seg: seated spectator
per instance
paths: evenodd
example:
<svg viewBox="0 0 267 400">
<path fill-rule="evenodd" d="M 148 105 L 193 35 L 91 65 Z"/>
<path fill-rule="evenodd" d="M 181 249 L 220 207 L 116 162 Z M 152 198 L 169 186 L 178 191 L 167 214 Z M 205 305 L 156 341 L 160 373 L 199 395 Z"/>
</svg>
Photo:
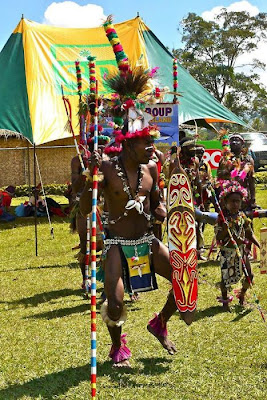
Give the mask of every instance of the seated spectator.
<svg viewBox="0 0 267 400">
<path fill-rule="evenodd" d="M 5 209 L 5 211 L 9 211 L 12 199 L 14 197 L 15 193 L 15 187 L 10 185 L 5 190 L 1 191 L 0 192 L 0 207 L 4 207 Z"/>
<path fill-rule="evenodd" d="M 0 192 L 0 220 L 4 222 L 14 221 L 15 217 L 9 213 L 12 199 L 14 197 L 15 193 L 15 187 L 10 185 L 5 190 L 1 191 Z"/>
</svg>

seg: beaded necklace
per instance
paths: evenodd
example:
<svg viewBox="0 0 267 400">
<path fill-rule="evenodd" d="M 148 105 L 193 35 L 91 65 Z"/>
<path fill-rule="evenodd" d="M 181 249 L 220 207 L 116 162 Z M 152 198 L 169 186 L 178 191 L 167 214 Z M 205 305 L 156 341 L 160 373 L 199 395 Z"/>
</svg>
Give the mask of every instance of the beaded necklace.
<svg viewBox="0 0 267 400">
<path fill-rule="evenodd" d="M 141 182 L 142 184 L 143 172 L 140 164 L 138 167 L 138 171 L 137 173 L 138 177 L 137 182 L 137 187 L 134 195 L 133 191 L 130 185 L 128 176 L 123 164 L 121 158 L 118 157 L 117 163 L 115 167 L 119 172 L 116 174 L 121 178 L 123 186 L 123 190 L 128 194 L 129 200 L 133 200 L 137 195 L 142 187 Z"/>
<path fill-rule="evenodd" d="M 242 239 L 241 234 L 243 237 L 244 233 L 244 229 L 243 231 L 244 223 L 244 213 L 242 212 L 238 212 L 236 216 L 231 215 L 229 214 L 227 218 L 229 226 L 229 227 L 232 232 L 238 239 Z"/>
<path fill-rule="evenodd" d="M 117 171 L 117 176 L 121 179 L 123 187 L 123 191 L 128 194 L 128 201 L 125 206 L 125 210 L 123 214 L 117 218 L 109 221 L 110 224 L 114 225 L 124 217 L 128 217 L 129 210 L 135 208 L 139 214 L 142 214 L 148 221 L 152 218 L 150 215 L 145 213 L 143 207 L 143 203 L 146 197 L 147 196 L 137 196 L 142 187 L 142 183 L 143 175 L 142 167 L 143 166 L 139 165 L 138 170 L 138 179 L 137 188 L 134 194 L 130 185 L 127 173 L 124 167 L 121 158 L 116 156 L 111 160 L 116 163 L 115 168 Z"/>
</svg>

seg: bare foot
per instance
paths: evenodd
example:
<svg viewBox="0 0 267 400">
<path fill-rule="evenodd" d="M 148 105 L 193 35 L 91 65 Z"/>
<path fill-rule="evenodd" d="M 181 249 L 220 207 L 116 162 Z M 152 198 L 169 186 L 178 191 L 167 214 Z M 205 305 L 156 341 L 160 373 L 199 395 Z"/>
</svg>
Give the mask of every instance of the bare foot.
<svg viewBox="0 0 267 400">
<path fill-rule="evenodd" d="M 175 346 L 173 342 L 172 342 L 166 337 L 157 335 L 153 329 L 150 325 L 147 325 L 147 328 L 150 333 L 156 337 L 163 347 L 163 348 L 167 350 L 170 355 L 172 355 L 177 352 L 176 346 Z"/>
<path fill-rule="evenodd" d="M 128 359 L 121 361 L 117 363 L 114 363 L 112 367 L 115 368 L 131 368 L 131 367 L 130 363 Z"/>
</svg>

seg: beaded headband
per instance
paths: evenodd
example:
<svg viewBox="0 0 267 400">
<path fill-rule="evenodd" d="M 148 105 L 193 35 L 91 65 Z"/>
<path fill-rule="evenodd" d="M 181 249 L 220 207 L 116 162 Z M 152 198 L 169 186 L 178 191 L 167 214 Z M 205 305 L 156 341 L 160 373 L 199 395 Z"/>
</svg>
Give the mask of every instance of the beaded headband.
<svg viewBox="0 0 267 400">
<path fill-rule="evenodd" d="M 120 145 L 118 146 L 112 145 L 110 146 L 106 146 L 104 150 L 104 152 L 107 156 L 108 155 L 112 153 L 114 154 L 118 154 L 122 151 L 122 147 Z"/>
<path fill-rule="evenodd" d="M 241 135 L 237 134 L 233 134 L 231 135 L 230 135 L 229 139 L 231 142 L 231 139 L 236 138 L 240 139 L 244 144 L 244 139 Z"/>
<path fill-rule="evenodd" d="M 181 144 L 181 147 L 192 146 L 190 145 L 195 145 L 196 141 L 194 140 L 187 140 L 189 141 L 185 141 L 185 142 Z"/>
</svg>

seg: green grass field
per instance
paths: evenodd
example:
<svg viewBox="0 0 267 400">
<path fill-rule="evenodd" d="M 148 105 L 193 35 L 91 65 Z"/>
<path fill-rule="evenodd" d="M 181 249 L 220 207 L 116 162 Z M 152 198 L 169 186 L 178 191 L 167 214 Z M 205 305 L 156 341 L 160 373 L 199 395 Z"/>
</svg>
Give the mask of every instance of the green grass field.
<svg viewBox="0 0 267 400">
<path fill-rule="evenodd" d="M 0 225 L 1 255 L 0 260 L 0 372 L 0 400 L 21 399 L 90 399 L 90 301 L 82 299 L 80 287 L 81 276 L 71 248 L 78 243 L 78 236 L 69 234 L 68 219 L 52 218 L 55 239 L 50 238 L 50 230 L 46 218 L 39 219 L 38 230 L 39 256 L 35 257 L 34 227 L 33 218 L 18 218 L 12 223 Z M 218 262 L 210 261 L 199 265 L 199 294 L 198 309 L 195 322 L 188 328 L 180 319 L 178 314 L 174 315 L 169 324 L 169 334 L 176 344 L 179 352 L 174 356 L 169 356 L 146 330 L 147 322 L 164 304 L 170 286 L 162 278 L 158 279 L 160 290 L 141 295 L 140 301 L 131 304 L 126 296 L 129 314 L 123 331 L 128 332 L 129 345 L 133 354 L 131 371 L 118 371 L 113 369 L 107 356 L 110 348 L 110 340 L 106 329 L 98 313 L 97 339 L 98 343 L 97 357 L 98 361 L 97 398 L 103 400 L 113 399 L 120 400 L 140 399 L 219 400 L 263 400 L 267 398 L 267 323 L 263 323 L 251 295 L 247 300 L 249 304 L 243 309 L 239 307 L 236 298 L 231 304 L 231 313 L 223 313 L 215 297 L 219 295 L 220 272 Z M 253 263 L 255 278 L 254 290 L 259 297 L 262 308 L 267 310 L 266 276 L 259 273 L 259 263 Z M 267 190 L 257 189 L 257 203 L 267 209 Z M 213 235 L 211 226 L 206 231 L 206 244 L 210 243 Z M 262 224 L 259 220 L 254 223 L 257 235 Z M 14 205 L 18 205 L 22 199 L 14 199 Z M 99 283 L 98 298 L 103 287 Z M 55 197 L 56 201 L 64 199 Z"/>
</svg>

